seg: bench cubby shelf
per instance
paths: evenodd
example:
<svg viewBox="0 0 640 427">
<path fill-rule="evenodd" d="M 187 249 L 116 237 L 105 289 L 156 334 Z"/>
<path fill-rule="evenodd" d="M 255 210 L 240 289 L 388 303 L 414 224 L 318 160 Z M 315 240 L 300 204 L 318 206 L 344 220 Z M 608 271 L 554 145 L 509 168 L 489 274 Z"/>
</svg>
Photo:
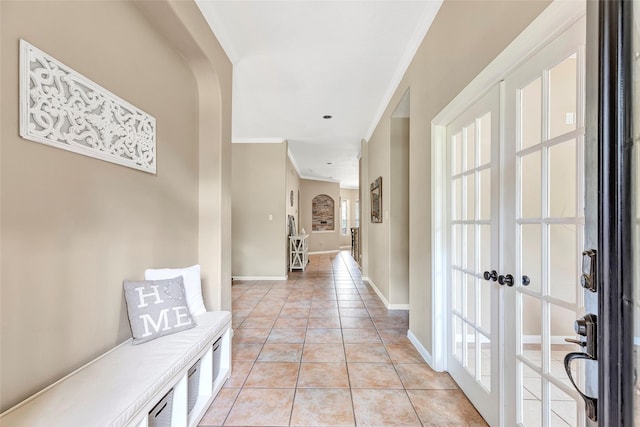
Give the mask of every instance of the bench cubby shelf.
<svg viewBox="0 0 640 427">
<path fill-rule="evenodd" d="M 230 360 L 223 361 L 220 353 L 220 368 L 217 373 L 213 371 L 214 348 L 215 342 L 198 358 L 193 363 L 186 372 L 181 372 L 175 386 L 168 390 L 173 393 L 173 397 L 170 410 L 171 418 L 170 426 L 187 426 L 192 427 L 197 426 L 226 380 L 230 375 Z M 193 391 L 189 389 L 189 371 L 193 365 L 199 362 L 199 368 L 194 375 L 198 375 L 197 386 L 197 399 L 192 409 L 188 412 L 188 397 Z M 141 411 L 139 423 L 135 421 L 129 425 L 139 427 L 153 427 L 151 411 L 159 404 L 154 403 L 149 410 L 145 409 Z M 229 339 L 227 333 L 220 338 L 221 341 Z M 220 342 L 220 352 L 224 346 Z M 169 410 L 168 406 L 163 410 Z"/>
</svg>

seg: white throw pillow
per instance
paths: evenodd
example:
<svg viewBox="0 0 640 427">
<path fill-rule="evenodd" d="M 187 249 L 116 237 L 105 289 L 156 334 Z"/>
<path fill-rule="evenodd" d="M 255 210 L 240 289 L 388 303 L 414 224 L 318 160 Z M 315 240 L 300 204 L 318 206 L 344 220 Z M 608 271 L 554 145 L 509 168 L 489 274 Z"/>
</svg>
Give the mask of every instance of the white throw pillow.
<svg viewBox="0 0 640 427">
<path fill-rule="evenodd" d="M 200 265 L 195 265 L 190 267 L 172 269 L 168 268 L 160 269 L 149 269 L 145 270 L 145 280 L 157 280 L 173 278 L 179 276 L 183 277 L 187 303 L 190 313 L 194 316 L 206 312 L 206 309 L 203 301 L 201 285 Z"/>
</svg>

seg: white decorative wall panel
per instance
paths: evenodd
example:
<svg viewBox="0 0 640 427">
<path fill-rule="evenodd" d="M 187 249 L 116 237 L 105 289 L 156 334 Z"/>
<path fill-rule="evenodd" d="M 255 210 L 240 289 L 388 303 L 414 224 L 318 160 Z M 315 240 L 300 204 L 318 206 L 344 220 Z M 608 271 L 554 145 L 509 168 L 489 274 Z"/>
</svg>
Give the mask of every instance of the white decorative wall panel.
<svg viewBox="0 0 640 427">
<path fill-rule="evenodd" d="M 25 41 L 20 40 L 20 101 L 21 105 L 20 120 L 20 134 L 23 138 L 152 173 L 156 173 L 156 126 L 154 118 L 103 88 Z"/>
</svg>

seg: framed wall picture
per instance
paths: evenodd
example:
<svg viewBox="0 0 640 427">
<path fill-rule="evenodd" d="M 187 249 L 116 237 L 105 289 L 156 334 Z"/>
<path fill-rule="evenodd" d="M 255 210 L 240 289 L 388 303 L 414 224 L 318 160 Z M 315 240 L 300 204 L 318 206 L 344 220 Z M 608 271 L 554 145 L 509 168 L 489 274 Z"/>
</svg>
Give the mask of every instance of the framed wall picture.
<svg viewBox="0 0 640 427">
<path fill-rule="evenodd" d="M 382 177 L 378 177 L 370 186 L 371 212 L 371 223 L 383 223 L 382 198 Z"/>
</svg>

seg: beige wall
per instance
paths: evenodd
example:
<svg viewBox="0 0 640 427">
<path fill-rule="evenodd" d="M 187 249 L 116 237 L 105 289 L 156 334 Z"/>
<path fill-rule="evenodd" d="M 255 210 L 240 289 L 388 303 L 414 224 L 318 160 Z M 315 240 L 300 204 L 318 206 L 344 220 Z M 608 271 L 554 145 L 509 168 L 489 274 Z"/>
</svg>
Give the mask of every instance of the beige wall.
<svg viewBox="0 0 640 427">
<path fill-rule="evenodd" d="M 300 181 L 300 232 L 303 227 L 309 236 L 308 240 L 310 252 L 338 251 L 340 246 L 339 223 L 336 222 L 333 231 L 312 232 L 312 201 L 314 197 L 321 194 L 325 194 L 333 198 L 334 202 L 334 217 L 339 219 L 339 205 L 340 191 L 339 184 L 330 182 L 302 179 Z"/>
<path fill-rule="evenodd" d="M 368 169 L 368 143 L 364 138 L 361 142 L 361 156 L 359 160 L 359 178 L 360 186 L 359 190 L 360 208 L 360 266 L 363 277 L 368 277 L 369 273 L 369 266 L 368 259 L 369 253 L 368 248 L 370 220 L 370 184 L 368 178 L 369 174 Z"/>
<path fill-rule="evenodd" d="M 472 1 L 446 0 L 443 4 L 369 141 L 367 149 L 362 152 L 369 171 L 362 183 L 363 189 L 378 176 L 383 176 L 383 190 L 388 191 L 387 181 L 389 169 L 385 164 L 383 156 L 388 156 L 390 140 L 390 116 L 406 91 L 411 88 L 410 109 L 409 211 L 410 239 L 409 253 L 410 313 L 410 330 L 427 350 L 431 352 L 431 330 L 433 322 L 431 314 L 431 255 L 430 156 L 431 120 L 541 12 L 549 3 L 545 1 Z M 388 228 L 384 224 L 368 224 L 368 242 L 362 247 L 366 251 L 364 273 L 372 278 L 384 294 L 388 296 L 388 284 L 383 281 L 388 276 L 389 240 Z M 362 217 L 368 217 L 370 210 L 367 200 Z M 384 195 L 385 203 L 389 201 L 388 193 Z"/>
<path fill-rule="evenodd" d="M 352 189 L 340 188 L 340 200 L 346 200 L 348 203 L 347 234 L 340 234 L 340 246 L 351 246 L 351 227 L 355 227 L 356 203 L 359 199 L 359 189 Z M 341 207 L 339 210 L 340 214 L 342 213 Z M 342 222 L 339 222 L 340 227 Z M 340 216 L 340 220 L 342 219 Z"/>
<path fill-rule="evenodd" d="M 390 253 L 389 304 L 403 306 L 409 304 L 409 167 L 410 119 L 404 118 L 391 118 L 390 163 L 391 171 L 389 187 L 390 191 L 389 200 Z"/>
<path fill-rule="evenodd" d="M 1 27 L 1 185 L 1 281 L 0 285 L 1 321 L 0 410 L 4 410 L 131 336 L 122 295 L 122 279 L 142 279 L 145 267 L 187 266 L 199 262 L 203 265 L 205 303 L 210 310 L 230 305 L 230 258 L 227 245 L 230 214 L 228 170 L 222 165 L 229 154 L 231 65 L 192 1 L 174 5 L 159 1 L 137 7 L 131 2 L 23 2 L 1 1 Z M 18 132 L 18 41 L 21 37 L 157 118 L 157 175 L 153 175 L 21 139 Z M 215 197 L 203 203 L 203 194 Z M 200 155 L 203 151 L 213 155 L 204 159 Z M 156 16 L 153 24 L 144 16 Z M 207 112 L 208 124 L 201 120 Z"/>
<path fill-rule="evenodd" d="M 382 177 L 382 223 L 371 223 L 371 208 L 369 200 L 365 215 L 369 223 L 368 232 L 368 272 L 366 276 L 384 297 L 387 302 L 389 301 L 389 262 L 390 252 L 389 229 L 390 190 L 390 163 L 389 159 L 390 153 L 390 120 L 386 119 L 380 122 L 368 145 L 368 155 L 367 159 L 369 175 L 366 181 L 366 188 L 370 190 L 371 183 L 378 177 Z"/>
<path fill-rule="evenodd" d="M 234 277 L 281 277 L 286 275 L 286 232 L 287 220 L 285 200 L 285 193 L 287 178 L 287 142 L 275 144 L 271 143 L 232 144 L 232 182 L 233 196 L 232 213 L 233 217 L 232 226 L 232 273 Z"/>
<path fill-rule="evenodd" d="M 378 129 L 385 128 L 368 143 L 369 151 L 367 157 L 369 176 L 367 189 L 378 176 L 382 176 L 382 199 L 383 223 L 369 223 L 368 245 L 369 259 L 368 270 L 365 276 L 380 291 L 390 308 L 396 308 L 409 304 L 409 151 L 410 119 L 398 118 L 389 118 L 387 122 L 379 124 Z M 370 206 L 367 204 L 365 217 L 370 221 Z"/>
</svg>

